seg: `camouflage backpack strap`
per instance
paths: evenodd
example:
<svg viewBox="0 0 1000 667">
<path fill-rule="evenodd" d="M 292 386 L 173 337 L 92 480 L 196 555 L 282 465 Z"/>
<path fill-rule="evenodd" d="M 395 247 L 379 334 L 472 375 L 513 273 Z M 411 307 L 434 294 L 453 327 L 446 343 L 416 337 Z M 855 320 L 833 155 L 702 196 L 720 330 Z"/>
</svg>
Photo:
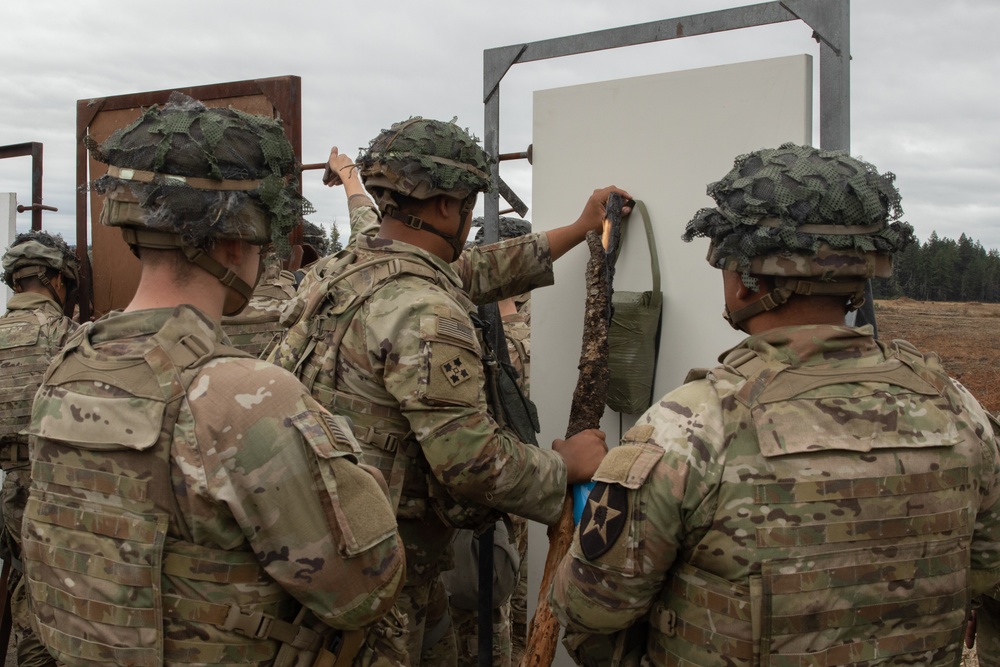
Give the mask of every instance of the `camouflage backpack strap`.
<svg viewBox="0 0 1000 667">
<path fill-rule="evenodd" d="M 356 289 L 349 303 L 333 305 L 322 317 L 316 318 L 316 336 L 324 340 L 325 346 L 322 365 L 315 362 L 295 373 L 309 390 L 317 389 L 319 400 L 326 405 L 332 400 L 332 396 L 326 396 L 323 388 L 315 388 L 315 380 L 321 366 L 335 369 L 340 346 L 352 320 L 365 303 L 387 284 L 405 275 L 417 276 L 432 282 L 441 282 L 439 271 L 422 262 L 396 255 L 389 255 L 354 264 L 344 271 L 334 274 L 324 281 L 327 295 L 332 294 L 331 290 L 336 283 L 349 278 Z M 337 378 L 335 372 L 332 376 L 334 384 Z M 336 391 L 335 383 L 329 390 Z"/>
<path fill-rule="evenodd" d="M 302 367 L 311 357 L 323 334 L 319 324 L 325 317 L 319 314 L 331 297 L 335 286 L 341 281 L 361 271 L 391 261 L 391 256 L 355 263 L 356 253 L 346 253 L 331 263 L 332 258 L 324 258 L 323 263 L 314 269 L 319 278 L 313 281 L 286 306 L 279 321 L 287 330 L 281 342 L 270 354 L 269 361 L 293 373 L 311 392 L 316 374 L 304 374 Z"/>
<path fill-rule="evenodd" d="M 316 383 L 316 377 L 321 368 L 336 369 L 341 343 L 358 311 L 385 285 L 405 275 L 416 276 L 436 283 L 442 279 L 438 271 L 422 262 L 393 255 L 370 260 L 351 267 L 351 275 L 340 274 L 337 279 L 350 278 L 356 288 L 350 302 L 337 305 L 318 321 L 316 336 L 320 342 L 315 347 L 315 353 L 301 369 L 300 378 L 321 403 L 338 412 L 343 411 L 350 415 L 355 436 L 364 443 L 378 449 L 379 468 L 385 477 L 389 488 L 390 503 L 398 516 L 401 503 L 411 484 L 416 483 L 419 489 L 408 492 L 421 497 L 425 493 L 422 481 L 414 482 L 416 478 L 408 472 L 420 456 L 420 447 L 410 435 L 408 424 L 400 423 L 394 427 L 389 426 L 398 416 L 395 411 L 372 403 L 361 397 L 346 394 L 336 389 L 336 372 L 330 373 L 331 387 Z M 411 508 L 415 513 L 422 514 L 423 509 Z M 370 451 L 365 458 L 375 458 Z"/>
</svg>

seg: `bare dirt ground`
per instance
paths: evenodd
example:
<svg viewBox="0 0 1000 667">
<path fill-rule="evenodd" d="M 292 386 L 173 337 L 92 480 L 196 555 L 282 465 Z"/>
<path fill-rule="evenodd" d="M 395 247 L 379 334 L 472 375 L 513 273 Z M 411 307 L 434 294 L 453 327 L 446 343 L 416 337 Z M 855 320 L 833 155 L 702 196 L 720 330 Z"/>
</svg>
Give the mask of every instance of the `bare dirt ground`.
<svg viewBox="0 0 1000 667">
<path fill-rule="evenodd" d="M 995 414 L 1000 410 L 1000 304 L 933 302 L 922 302 L 905 299 L 876 301 L 875 310 L 879 336 L 881 340 L 906 339 L 923 352 L 932 351 L 938 354 L 949 374 L 960 381 L 976 396 L 986 409 Z"/>
</svg>

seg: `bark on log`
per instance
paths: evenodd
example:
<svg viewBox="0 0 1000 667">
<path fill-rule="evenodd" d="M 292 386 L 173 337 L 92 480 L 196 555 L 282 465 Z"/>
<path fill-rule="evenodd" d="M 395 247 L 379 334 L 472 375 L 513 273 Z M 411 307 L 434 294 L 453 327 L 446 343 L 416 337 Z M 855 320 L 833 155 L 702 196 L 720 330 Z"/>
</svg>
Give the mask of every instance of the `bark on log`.
<svg viewBox="0 0 1000 667">
<path fill-rule="evenodd" d="M 586 241 L 591 253 L 586 272 L 586 301 L 578 383 L 574 391 L 566 438 L 588 428 L 598 428 L 604 412 L 610 377 L 607 361 L 608 351 L 608 328 L 610 324 L 611 289 L 605 251 L 600 235 L 593 231 L 587 234 Z M 554 658 L 559 639 L 560 628 L 548 604 L 548 594 L 555 572 L 573 541 L 574 531 L 572 497 L 567 495 L 559 522 L 548 529 L 549 545 L 536 610 L 529 627 L 529 634 L 525 654 L 519 667 L 548 667 Z M 618 203 L 618 215 L 620 220 L 621 203 Z"/>
</svg>

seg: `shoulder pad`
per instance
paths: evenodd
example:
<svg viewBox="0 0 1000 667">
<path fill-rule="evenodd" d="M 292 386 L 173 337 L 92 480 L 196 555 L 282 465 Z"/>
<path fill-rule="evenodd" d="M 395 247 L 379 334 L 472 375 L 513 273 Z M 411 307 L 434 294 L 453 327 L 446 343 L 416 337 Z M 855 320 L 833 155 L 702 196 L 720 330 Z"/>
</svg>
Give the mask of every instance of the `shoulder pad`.
<svg viewBox="0 0 1000 667">
<path fill-rule="evenodd" d="M 705 368 L 696 368 L 688 371 L 683 383 L 685 384 L 706 378 L 709 371 L 709 369 Z"/>
<path fill-rule="evenodd" d="M 663 449 L 655 445 L 643 444 L 622 444 L 610 450 L 593 477 L 594 481 L 618 484 L 630 489 L 636 489 L 642 486 L 654 466 L 663 456 Z M 648 426 L 632 428 L 626 438 L 638 428 L 653 428 Z"/>
</svg>

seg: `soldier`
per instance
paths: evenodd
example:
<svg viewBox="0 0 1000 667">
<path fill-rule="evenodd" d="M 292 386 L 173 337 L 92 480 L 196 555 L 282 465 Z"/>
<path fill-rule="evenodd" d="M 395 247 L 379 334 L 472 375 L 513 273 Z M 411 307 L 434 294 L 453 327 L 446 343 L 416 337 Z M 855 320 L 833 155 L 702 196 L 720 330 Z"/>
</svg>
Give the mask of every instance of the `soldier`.
<svg viewBox="0 0 1000 667">
<path fill-rule="evenodd" d="M 718 207 L 699 211 L 688 225 L 683 239 L 709 238 L 708 262 L 722 271 L 727 320 L 750 336 L 720 358 L 721 366 L 695 373 L 645 413 L 601 465 L 571 550 L 558 569 L 551 594 L 554 612 L 566 629 L 565 644 L 580 665 L 635 664 L 720 666 L 802 665 L 959 666 L 969 600 L 1000 579 L 1000 455 L 989 417 L 967 390 L 947 376 L 935 354 L 922 354 L 905 341 L 876 342 L 871 327 L 845 327 L 845 313 L 861 306 L 866 279 L 891 273 L 891 256 L 912 241 L 912 228 L 904 222 L 893 175 L 842 153 L 789 144 L 738 157 L 734 169 L 707 189 Z"/>
<path fill-rule="evenodd" d="M 345 419 L 327 413 L 289 373 L 228 347 L 219 321 L 246 306 L 269 243 L 281 244 L 302 213 L 293 151 L 277 121 L 232 110 L 210 109 L 176 92 L 164 108 L 153 107 L 91 152 L 110 169 L 93 187 L 107 197 L 101 222 L 119 228 L 141 262 L 140 282 L 129 306 L 78 331 L 44 378 L 32 415 L 32 485 L 23 528 L 25 571 L 41 640 L 59 661 L 70 666 L 121 664 L 312 665 L 312 657 L 371 665 L 375 645 L 393 632 L 388 624 L 364 631 L 392 608 L 405 571 L 404 554 L 380 475 L 356 464 L 361 453 Z"/>
<path fill-rule="evenodd" d="M 412 664 L 455 665 L 456 647 L 440 573 L 453 567 L 449 544 L 457 527 L 481 528 L 497 520 L 499 510 L 551 524 L 558 519 L 568 483 L 587 480 L 606 451 L 603 432 L 590 429 L 566 441 L 556 440 L 551 450 L 526 445 L 498 423 L 497 408 L 490 408 L 487 386 L 495 380 L 495 360 L 479 339 L 473 300 L 486 304 L 552 282 L 551 262 L 582 241 L 587 231 L 600 227 L 611 186 L 594 192 L 579 219 L 572 225 L 467 252 L 455 266 L 469 232 L 477 194 L 490 188 L 488 158 L 474 138 L 454 124 L 414 117 L 380 133 L 354 164 L 334 148 L 326 181 L 345 184 L 352 221 L 352 242 L 346 254 L 319 262 L 300 287 L 298 319 L 271 359 L 292 369 L 323 404 L 350 417 L 366 458 L 385 472 L 407 552 L 407 582 L 399 601 L 408 618 L 410 656 Z M 380 219 L 376 236 L 364 232 Z M 373 194 L 378 209 L 363 191 Z"/>
<path fill-rule="evenodd" d="M 32 631 L 22 575 L 20 539 L 22 519 L 30 483 L 27 436 L 23 431 L 28 424 L 33 398 L 48 364 L 78 325 L 62 313 L 79 280 L 78 261 L 61 236 L 34 230 L 17 236 L 3 257 L 3 281 L 16 292 L 8 302 L 6 312 L 0 320 L 0 429 L 0 464 L 5 472 L 0 507 L 4 519 L 0 539 L 0 557 L 12 564 L 12 573 L 7 585 L 12 592 L 10 604 L 19 666 L 30 667 L 56 664 Z"/>
<path fill-rule="evenodd" d="M 527 634 L 527 556 L 528 538 L 527 521 L 522 516 L 510 515 L 510 535 L 504 522 L 498 522 L 494 542 L 494 560 L 493 663 L 495 667 L 518 665 L 525 650 Z M 478 539 L 470 531 L 459 531 L 455 541 L 456 568 L 445 573 L 443 579 L 449 594 L 450 609 L 457 636 L 458 665 L 474 667 L 478 664 L 478 606 L 476 598 L 467 593 L 478 586 Z M 516 373 L 518 387 L 527 398 L 529 390 L 530 355 L 530 292 L 501 300 L 498 304 L 503 326 L 509 359 Z M 519 218 L 502 216 L 499 220 L 499 239 L 503 240 L 531 234 L 530 222 Z M 482 245 L 484 218 L 474 218 L 473 225 L 479 227 L 472 245 Z M 505 571 L 511 564 L 520 565 L 512 572 Z M 517 558 L 508 552 L 516 549 Z"/>
<path fill-rule="evenodd" d="M 268 254 L 264 261 L 264 268 L 261 278 L 246 307 L 236 315 L 223 317 L 222 326 L 229 339 L 232 346 L 257 358 L 266 359 L 281 338 L 284 328 L 279 322 L 283 306 L 294 297 L 296 288 L 296 276 L 291 272 L 282 269 L 282 262 L 273 252 Z"/>
</svg>

